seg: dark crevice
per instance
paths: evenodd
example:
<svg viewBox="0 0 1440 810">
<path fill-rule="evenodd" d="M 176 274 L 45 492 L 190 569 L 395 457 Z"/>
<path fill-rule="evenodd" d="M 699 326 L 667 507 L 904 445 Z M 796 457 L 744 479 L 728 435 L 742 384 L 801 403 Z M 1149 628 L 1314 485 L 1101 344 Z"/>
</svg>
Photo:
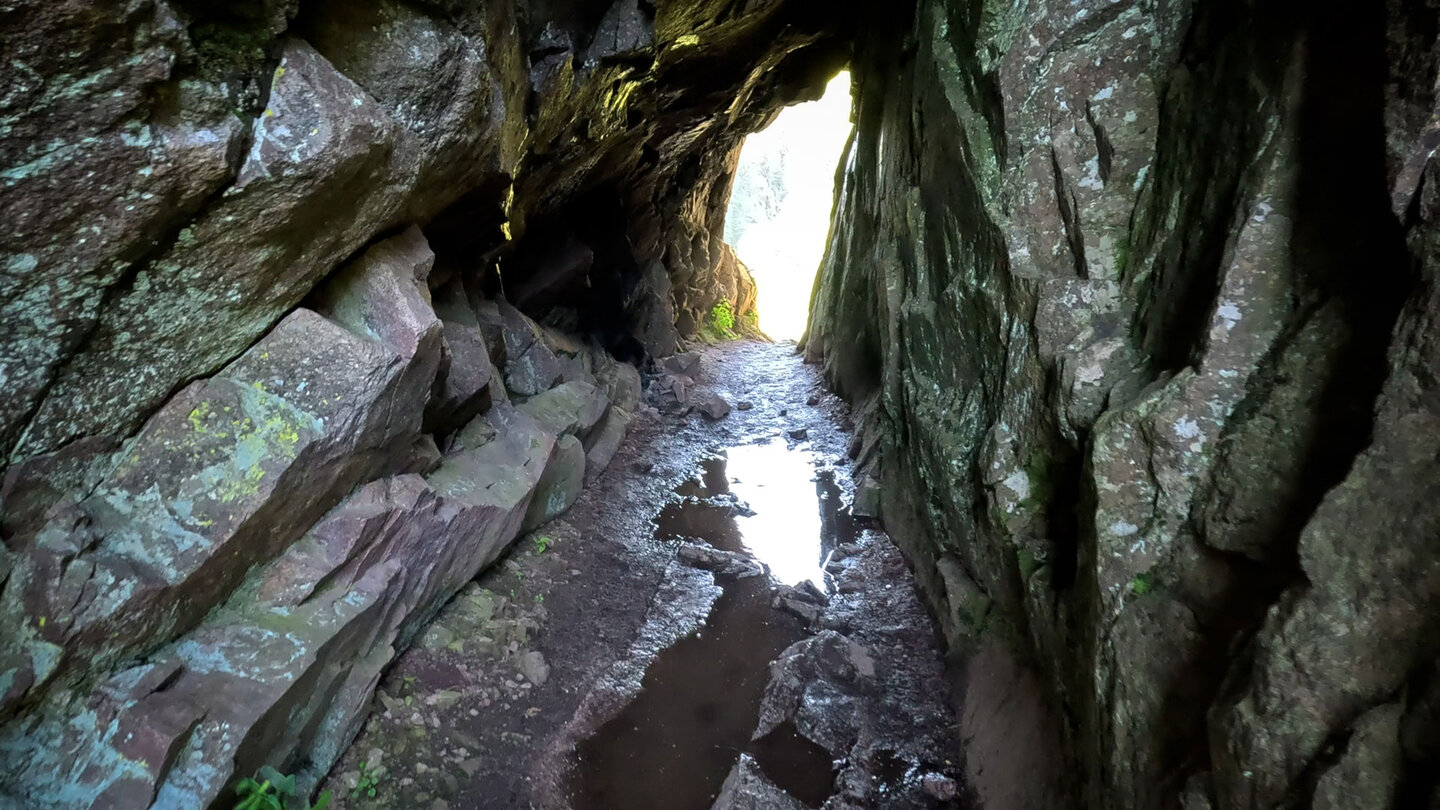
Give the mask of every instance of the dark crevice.
<svg viewBox="0 0 1440 810">
<path fill-rule="evenodd" d="M 1105 127 L 1098 122 L 1094 115 L 1092 104 L 1087 99 L 1085 110 L 1086 119 L 1092 129 L 1096 142 L 1098 157 L 1098 168 L 1102 184 L 1109 185 L 1113 160 L 1114 149 Z"/>
<path fill-rule="evenodd" d="M 1354 730 L 1347 727 L 1331 732 L 1319 748 L 1317 754 L 1293 780 L 1280 806 L 1297 810 L 1312 810 L 1315 791 L 1319 781 L 1330 769 L 1337 765 L 1347 752 Z"/>
<path fill-rule="evenodd" d="M 1064 177 L 1058 156 L 1052 146 L 1050 152 L 1054 191 L 1065 230 L 1075 272 L 1082 279 L 1088 279 L 1088 267 L 1085 256 L 1085 248 L 1079 220 L 1078 203 L 1070 191 Z"/>
<path fill-rule="evenodd" d="M 1433 801 L 1440 799 L 1440 662 L 1430 661 L 1417 667 L 1405 687 L 1405 711 L 1400 723 L 1400 741 L 1404 762 L 1404 770 L 1398 787 L 1394 806 L 1399 810 L 1407 810 L 1434 807 Z"/>
<path fill-rule="evenodd" d="M 1225 0 L 1200 6 L 1186 36 L 1181 58 L 1163 94 L 1150 195 L 1136 210 L 1129 252 L 1151 264 L 1138 274 L 1136 337 L 1157 375 L 1193 365 L 1203 351 L 1228 245 L 1228 236 L 1256 180 L 1257 160 L 1271 124 L 1270 115 L 1285 92 L 1284 80 L 1289 55 L 1300 36 L 1303 6 L 1296 0 L 1253 5 L 1242 0 Z"/>
<path fill-rule="evenodd" d="M 1084 474 L 1084 454 L 1069 449 L 1071 445 L 1065 444 L 1069 452 L 1057 453 L 1051 457 L 1051 475 L 1050 496 L 1045 505 L 1045 518 L 1051 545 L 1051 587 L 1056 590 L 1067 590 L 1075 584 L 1078 569 L 1082 526 L 1082 511 L 1085 500 L 1086 478 Z M 1089 434 L 1082 434 L 1078 446 L 1086 446 Z"/>
</svg>

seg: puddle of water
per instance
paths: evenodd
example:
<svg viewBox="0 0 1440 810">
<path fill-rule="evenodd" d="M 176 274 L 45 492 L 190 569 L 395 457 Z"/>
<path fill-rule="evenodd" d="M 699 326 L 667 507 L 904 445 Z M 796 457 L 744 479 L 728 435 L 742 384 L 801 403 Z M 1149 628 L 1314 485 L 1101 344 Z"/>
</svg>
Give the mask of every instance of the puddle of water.
<svg viewBox="0 0 1440 810">
<path fill-rule="evenodd" d="M 798 621 L 769 607 L 769 586 L 761 576 L 728 584 L 701 633 L 683 640 L 662 653 L 645 674 L 642 694 L 595 735 L 578 746 L 581 768 L 580 789 L 572 804 L 579 810 L 705 810 L 711 806 L 738 754 L 747 750 L 768 676 L 766 663 L 802 636 Z M 830 762 L 825 756 L 819 764 L 829 783 Z"/>
<path fill-rule="evenodd" d="M 769 566 L 774 577 L 784 583 L 794 585 L 808 579 L 821 588 L 826 587 L 822 566 L 828 550 L 823 547 L 820 507 L 826 502 L 819 498 L 813 453 L 806 450 L 789 450 L 783 442 L 734 448 L 729 451 L 726 465 L 732 491 L 756 513 L 752 516 L 743 516 L 737 519 L 745 547 L 759 560 Z"/>
<path fill-rule="evenodd" d="M 785 725 L 758 741 L 750 742 L 769 675 L 768 663 L 804 634 L 798 618 L 770 607 L 771 584 L 765 577 L 719 581 L 725 589 L 700 633 L 666 649 L 646 671 L 642 692 L 624 711 L 578 747 L 579 766 L 571 800 L 576 810 L 708 810 L 740 753 L 749 752 L 773 781 L 807 804 L 818 807 L 831 792 L 835 768 L 826 752 Z M 810 579 L 823 586 L 822 564 L 836 544 L 854 537 L 847 518 L 840 511 L 840 493 L 831 473 L 815 474 L 815 454 L 777 444 L 733 448 L 726 457 L 705 460 L 697 478 L 676 489 L 686 500 L 666 507 L 657 518 L 657 538 L 697 539 L 727 551 L 749 551 L 769 566 L 777 579 L 792 584 Z M 743 516 L 725 496 L 733 495 L 754 510 L 754 516 Z"/>
<path fill-rule="evenodd" d="M 698 499 L 731 494 L 750 507 L 754 515 L 737 515 L 722 505 L 686 503 L 670 505 L 659 516 L 660 537 L 668 539 L 698 537 L 723 550 L 748 552 L 767 565 L 776 580 L 793 586 L 807 579 L 824 589 L 826 582 L 822 567 L 837 544 L 852 541 L 856 535 L 852 519 L 841 512 L 842 498 L 831 471 L 816 472 L 816 454 L 806 449 L 789 449 L 783 442 L 730 448 L 725 456 L 704 460 L 699 476 L 676 489 L 680 495 Z"/>
</svg>

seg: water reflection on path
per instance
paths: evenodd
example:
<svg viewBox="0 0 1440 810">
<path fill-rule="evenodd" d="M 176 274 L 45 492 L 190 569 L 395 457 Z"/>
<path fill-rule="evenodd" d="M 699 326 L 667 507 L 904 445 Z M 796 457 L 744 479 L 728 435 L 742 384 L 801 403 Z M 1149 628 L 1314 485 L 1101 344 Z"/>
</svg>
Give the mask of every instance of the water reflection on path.
<svg viewBox="0 0 1440 810">
<path fill-rule="evenodd" d="M 752 754 L 770 778 L 806 803 L 817 807 L 830 792 L 834 771 L 827 753 L 785 725 L 758 741 L 751 742 L 771 660 L 804 634 L 799 619 L 770 607 L 772 583 L 765 578 L 718 578 L 725 591 L 700 632 L 664 651 L 648 669 L 640 697 L 579 747 L 580 768 L 572 801 L 580 810 L 661 810 L 706 810 L 741 751 Z M 698 476 L 676 489 L 682 500 L 666 507 L 656 519 L 658 539 L 699 541 L 727 551 L 749 552 L 769 567 L 775 580 L 792 585 L 808 579 L 824 588 L 823 564 L 837 543 L 853 540 L 855 530 L 841 510 L 840 490 L 831 471 L 816 472 L 816 456 L 810 450 L 776 443 L 736 447 L 703 462 Z"/>
</svg>

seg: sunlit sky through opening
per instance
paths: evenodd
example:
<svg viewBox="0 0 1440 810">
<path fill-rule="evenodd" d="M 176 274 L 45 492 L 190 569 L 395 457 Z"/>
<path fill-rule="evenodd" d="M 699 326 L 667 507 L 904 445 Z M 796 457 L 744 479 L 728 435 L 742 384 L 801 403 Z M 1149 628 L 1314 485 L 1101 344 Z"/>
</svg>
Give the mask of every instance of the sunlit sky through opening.
<svg viewBox="0 0 1440 810">
<path fill-rule="evenodd" d="M 813 280 L 823 255 L 833 201 L 835 172 L 850 130 L 850 73 L 842 72 L 829 82 L 822 99 L 784 108 L 769 127 L 746 138 L 739 161 L 724 236 L 757 279 L 759 327 L 773 339 L 798 339 L 804 332 Z"/>
</svg>

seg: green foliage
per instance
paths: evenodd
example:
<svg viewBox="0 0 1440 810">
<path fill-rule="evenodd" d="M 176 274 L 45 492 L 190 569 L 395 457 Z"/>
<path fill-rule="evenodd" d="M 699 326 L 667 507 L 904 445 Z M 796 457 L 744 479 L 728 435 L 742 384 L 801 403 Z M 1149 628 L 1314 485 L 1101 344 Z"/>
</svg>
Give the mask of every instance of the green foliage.
<svg viewBox="0 0 1440 810">
<path fill-rule="evenodd" d="M 1153 576 L 1146 574 L 1139 574 L 1134 577 L 1131 582 L 1131 589 L 1134 594 L 1138 596 L 1143 596 L 1151 592 L 1156 584 Z"/>
<path fill-rule="evenodd" d="M 1115 255 L 1115 269 L 1117 278 L 1124 278 L 1126 266 L 1129 258 L 1130 250 L 1130 240 L 1128 232 L 1121 236 L 1116 246 Z"/>
<path fill-rule="evenodd" d="M 541 535 L 535 539 L 535 554 L 544 554 L 552 544 L 554 541 L 549 536 Z"/>
<path fill-rule="evenodd" d="M 269 765 L 260 768 L 255 778 L 241 779 L 234 789 L 238 798 L 234 810 L 323 810 L 328 807 L 331 797 L 330 791 L 323 792 L 312 806 L 305 797 L 296 795 L 295 776 L 283 774 Z"/>
<path fill-rule="evenodd" d="M 372 798 L 376 797 L 382 775 L 370 770 L 366 763 L 361 763 L 357 784 L 350 794 L 351 799 L 356 799 L 360 797 Z"/>
<path fill-rule="evenodd" d="M 726 339 L 732 339 L 736 337 L 734 330 L 735 318 L 731 303 L 727 300 L 723 299 L 713 306 L 705 323 L 702 330 L 704 337 L 713 342 Z"/>
</svg>

